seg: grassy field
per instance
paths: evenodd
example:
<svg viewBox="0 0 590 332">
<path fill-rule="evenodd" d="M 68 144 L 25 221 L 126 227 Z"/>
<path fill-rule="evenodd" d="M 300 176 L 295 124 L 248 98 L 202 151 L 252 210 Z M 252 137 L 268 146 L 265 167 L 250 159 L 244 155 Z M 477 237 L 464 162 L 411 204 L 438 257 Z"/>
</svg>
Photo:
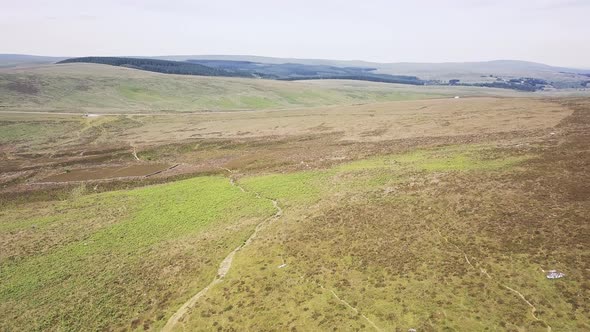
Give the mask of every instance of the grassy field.
<svg viewBox="0 0 590 332">
<path fill-rule="evenodd" d="M 588 96 L 588 92 L 571 91 L 526 93 L 503 89 L 453 86 L 417 86 L 342 80 L 317 80 L 292 82 L 257 79 L 206 77 L 161 74 L 105 65 L 87 64 L 63 64 L 59 65 L 42 65 L 35 67 L 9 68 L 0 69 L 0 111 L 32 111 L 108 113 L 130 113 L 193 112 L 197 111 L 283 109 L 337 105 L 353 105 L 406 100 L 418 100 L 459 96 L 466 97 L 484 96 L 519 97 L 560 97 L 572 95 Z"/>
<path fill-rule="evenodd" d="M 46 66 L 33 69 L 1 71 L 0 152 L 0 316 L 1 331 L 160 331 L 186 302 L 205 289 L 171 330 L 202 331 L 272 330 L 421 331 L 590 331 L 589 226 L 590 207 L 589 164 L 590 103 L 587 98 L 533 98 L 474 89 L 470 98 L 431 98 L 453 95 L 457 92 L 358 82 L 289 82 L 169 76 L 98 66 Z M 173 166 L 155 175 L 93 180 L 81 176 L 120 169 L 161 169 L 163 164 Z M 160 110 L 189 111 L 208 108 L 231 109 L 252 107 L 252 111 L 181 113 Z M 565 278 L 547 280 L 544 270 L 563 270 Z M 76 178 L 76 182 L 48 183 L 44 180 Z M 82 117 L 86 111 L 101 112 L 101 117 Z"/>
<path fill-rule="evenodd" d="M 84 195 L 84 188 L 73 192 L 71 198 L 45 206 L 31 205 L 14 210 L 3 211 L 0 220 L 3 248 L 1 260 L 2 266 L 2 284 L 0 291 L 3 329 L 34 330 L 63 329 L 98 330 L 131 324 L 136 320 L 146 327 L 170 314 L 176 307 L 182 297 L 203 286 L 214 276 L 216 263 L 247 237 L 257 223 L 272 212 L 272 205 L 234 187 L 223 177 L 202 177 L 173 183 L 133 190 Z"/>
<path fill-rule="evenodd" d="M 303 82 L 287 82 L 266 80 L 188 76 L 159 74 L 103 65 L 79 64 L 49 65 L 32 68 L 4 69 L 0 71 L 0 104 L 3 110 L 42 110 L 76 112 L 120 112 L 129 113 L 140 112 L 183 111 L 257 109 L 269 109 L 365 103 L 384 101 L 409 100 L 449 96 L 452 92 L 423 91 L 414 87 L 383 84 L 366 84 L 362 87 L 323 87 Z"/>
</svg>

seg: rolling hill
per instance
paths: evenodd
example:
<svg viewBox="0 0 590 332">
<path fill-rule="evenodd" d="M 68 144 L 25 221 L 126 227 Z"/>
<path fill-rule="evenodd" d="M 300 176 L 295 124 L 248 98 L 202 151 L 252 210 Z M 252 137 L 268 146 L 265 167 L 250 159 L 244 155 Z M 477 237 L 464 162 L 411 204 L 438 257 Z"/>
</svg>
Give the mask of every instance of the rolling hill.
<svg viewBox="0 0 590 332">
<path fill-rule="evenodd" d="M 101 64 L 135 69 L 168 74 L 211 76 L 234 77 L 248 76 L 235 71 L 227 71 L 223 69 L 210 67 L 196 63 L 192 63 L 184 61 L 178 61 L 138 58 L 114 57 L 81 57 L 67 59 L 57 62 L 57 64 L 78 63 L 88 63 Z"/>
<path fill-rule="evenodd" d="M 507 79 L 526 77 L 541 79 L 556 83 L 558 88 L 579 88 L 581 83 L 590 80 L 586 74 L 590 74 L 590 69 L 571 68 L 552 66 L 533 62 L 514 60 L 502 60 L 471 62 L 421 63 L 406 62 L 390 63 L 382 63 L 353 60 L 349 61 L 343 60 L 310 59 L 280 58 L 241 55 L 188 55 L 184 56 L 163 56 L 155 58 L 179 61 L 196 60 L 213 60 L 259 62 L 259 63 L 276 64 L 295 63 L 309 65 L 317 65 L 343 67 L 355 67 L 374 68 L 376 74 L 403 75 L 417 76 L 425 80 L 438 80 L 447 81 L 451 79 L 457 79 L 470 83 L 485 83 L 494 82 L 499 77 Z"/>
<path fill-rule="evenodd" d="M 543 80 L 556 89 L 578 89 L 587 87 L 590 82 L 590 69 L 582 69 L 552 66 L 534 62 L 511 60 L 503 60 L 471 62 L 423 63 L 402 62 L 394 63 L 381 63 L 353 60 L 349 61 L 341 60 L 284 58 L 241 55 L 173 55 L 169 56 L 135 56 L 135 58 L 150 59 L 182 62 L 185 67 L 187 62 L 232 72 L 229 76 L 244 76 L 283 79 L 337 78 L 344 79 L 360 79 L 384 82 L 413 83 L 424 81 L 445 82 L 458 79 L 461 84 L 493 84 L 499 82 L 509 82 L 510 80 L 531 78 Z M 0 68 L 46 64 L 65 60 L 68 58 L 11 54 L 0 54 Z"/>
<path fill-rule="evenodd" d="M 43 64 L 47 64 L 54 63 L 66 59 L 67 57 L 40 56 L 33 55 L 18 54 L 0 54 L 0 68 L 7 68 L 21 66 L 26 66 Z"/>
<path fill-rule="evenodd" d="M 283 80 L 337 79 L 344 79 L 416 85 L 422 85 L 426 83 L 415 76 L 407 76 L 372 73 L 377 69 L 362 67 L 341 67 L 321 65 L 312 65 L 292 63 L 278 64 L 268 64 L 244 61 L 200 60 L 192 60 L 180 61 L 156 59 L 120 57 L 84 57 L 67 59 L 59 62 L 57 64 L 72 63 L 91 63 L 125 67 L 142 70 L 171 74 L 206 76 L 241 77 L 259 78 Z"/>
<path fill-rule="evenodd" d="M 415 86 L 363 82 L 350 86 L 350 81 L 330 81 L 334 84 L 318 84 L 312 81 L 295 82 L 234 77 L 215 77 L 163 74 L 123 67 L 97 64 L 69 63 L 5 69 L 0 70 L 0 110 L 17 109 L 86 112 L 140 112 L 175 111 L 277 109 L 329 105 L 336 104 L 341 105 L 400 100 L 434 98 L 456 94 L 458 92 L 433 89 L 418 90 Z M 479 92 L 470 90 L 471 94 Z"/>
</svg>

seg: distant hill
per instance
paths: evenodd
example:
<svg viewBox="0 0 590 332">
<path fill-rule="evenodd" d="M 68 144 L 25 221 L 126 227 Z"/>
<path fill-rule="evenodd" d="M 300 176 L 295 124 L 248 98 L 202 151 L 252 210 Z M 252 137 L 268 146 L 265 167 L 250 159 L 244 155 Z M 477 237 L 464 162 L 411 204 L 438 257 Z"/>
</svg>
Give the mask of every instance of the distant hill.
<svg viewBox="0 0 590 332">
<path fill-rule="evenodd" d="M 169 75 L 117 66 L 79 62 L 62 64 L 0 69 L 0 112 L 12 110 L 43 110 L 73 112 L 108 113 L 177 111 L 181 112 L 229 110 L 280 109 L 335 105 L 350 105 L 366 103 L 435 98 L 448 98 L 455 95 L 472 96 L 492 95 L 515 96 L 514 92 L 506 90 L 484 89 L 469 87 L 417 87 L 413 85 L 381 84 L 369 82 L 332 80 L 292 82 L 279 80 L 188 75 Z"/>
<path fill-rule="evenodd" d="M 0 54 L 0 67 L 14 67 L 22 65 L 26 65 L 47 64 L 54 63 L 66 59 L 67 57 L 38 56 L 33 55 L 17 54 Z"/>
<path fill-rule="evenodd" d="M 590 74 L 590 69 L 585 69 L 554 66 L 534 62 L 517 60 L 500 60 L 484 61 L 462 62 L 443 62 L 437 63 L 415 62 L 403 62 L 385 63 L 356 60 L 305 59 L 299 58 L 284 58 L 244 55 L 173 55 L 169 56 L 150 56 L 149 58 L 161 59 L 178 61 L 195 60 L 211 60 L 244 61 L 273 64 L 296 63 L 300 64 L 348 67 L 372 67 L 380 69 L 385 68 L 394 68 L 402 72 L 411 71 L 444 70 L 477 71 L 482 71 L 497 70 L 510 72 L 519 71 L 563 71 Z"/>
<path fill-rule="evenodd" d="M 590 71 L 581 69 L 558 67 L 533 62 L 510 60 L 494 60 L 496 61 L 453 63 L 398 63 L 384 64 L 378 67 L 378 72 L 383 73 L 414 74 L 426 79 L 442 80 L 459 79 L 464 82 L 484 82 L 488 83 L 496 80 L 499 78 L 506 80 L 517 78 L 532 78 L 545 80 L 552 83 L 556 83 L 557 87 L 578 87 L 580 82 L 585 80 L 583 74 L 589 73 Z"/>
<path fill-rule="evenodd" d="M 248 73 L 253 76 L 257 77 L 282 80 L 334 79 L 347 79 L 391 83 L 419 85 L 424 85 L 424 81 L 415 76 L 404 75 L 379 74 L 374 72 L 377 68 L 367 67 L 341 67 L 317 64 L 317 65 L 293 63 L 286 63 L 280 64 L 245 61 L 194 59 L 190 59 L 185 61 L 225 70 L 244 73 Z"/>
<path fill-rule="evenodd" d="M 147 59 L 177 62 L 170 65 L 156 64 L 144 65 L 119 64 L 133 68 L 168 73 L 215 76 L 250 77 L 284 80 L 327 79 L 347 79 L 394 83 L 411 84 L 443 85 L 452 83 L 454 85 L 470 85 L 505 88 L 527 91 L 535 91 L 539 89 L 580 89 L 590 87 L 590 70 L 553 66 L 532 62 L 512 60 L 501 60 L 477 62 L 419 63 L 380 63 L 355 60 L 348 61 L 342 60 L 282 58 L 241 55 L 173 55 L 169 56 L 152 56 L 116 57 L 122 59 Z M 13 54 L 0 55 L 0 68 L 54 63 L 66 59 L 59 57 L 50 57 Z M 537 82 L 533 85 L 528 83 Z"/>
<path fill-rule="evenodd" d="M 292 63 L 280 64 L 268 64 L 246 61 L 212 60 L 194 60 L 180 61 L 157 59 L 117 57 L 84 57 L 62 60 L 57 64 L 74 63 L 90 63 L 110 65 L 170 74 L 234 77 L 242 77 L 261 78 L 281 80 L 341 79 L 345 79 L 390 83 L 418 85 L 425 83 L 417 77 L 406 75 L 396 75 L 373 73 L 376 68 L 352 67 L 340 67 L 321 65 L 309 65 Z"/>
<path fill-rule="evenodd" d="M 214 68 L 195 63 L 154 59 L 115 57 L 82 57 L 80 58 L 73 58 L 60 61 L 57 64 L 72 63 L 90 63 L 101 64 L 124 67 L 155 72 L 170 74 L 209 76 L 236 77 L 243 76 L 249 76 L 235 71 L 228 71 L 218 68 Z"/>
<path fill-rule="evenodd" d="M 414 76 L 424 80 L 435 80 L 446 81 L 457 79 L 464 83 L 495 83 L 499 78 L 506 81 L 519 78 L 532 78 L 545 80 L 551 83 L 555 83 L 555 88 L 578 88 L 584 85 L 583 83 L 589 79 L 585 74 L 590 74 L 590 69 L 582 69 L 552 66 L 533 62 L 514 60 L 501 60 L 474 62 L 420 63 L 405 62 L 393 63 L 382 63 L 353 60 L 300 59 L 292 58 L 279 58 L 243 55 L 180 55 L 178 56 L 161 56 L 156 58 L 180 61 L 193 60 L 209 60 L 242 61 L 256 62 L 270 64 L 284 64 L 291 63 L 343 67 L 363 67 L 376 69 L 373 73 L 378 74 Z"/>
<path fill-rule="evenodd" d="M 377 68 L 363 67 L 341 67 L 325 65 L 312 65 L 296 63 L 284 63 L 280 64 L 245 61 L 222 60 L 208 59 L 189 59 L 185 61 L 191 63 L 196 63 L 207 66 L 227 70 L 249 72 L 265 78 L 283 79 L 314 76 L 313 77 L 321 76 L 325 77 L 334 76 L 361 75 L 371 74 Z"/>
<path fill-rule="evenodd" d="M 380 63 L 370 62 L 358 60 L 341 60 L 319 59 L 287 58 L 269 57 L 263 56 L 241 55 L 171 55 L 169 56 L 159 56 L 149 57 L 153 58 L 178 61 L 197 60 L 214 60 L 237 61 L 244 61 L 271 64 L 276 64 L 295 63 L 309 65 L 319 65 L 343 67 L 375 67 L 375 65 L 380 65 Z"/>
<path fill-rule="evenodd" d="M 244 77 L 280 80 L 306 80 L 329 79 L 340 79 L 418 85 L 468 85 L 484 87 L 501 88 L 532 92 L 549 87 L 553 88 L 555 83 L 542 79 L 529 76 L 513 77 L 504 77 L 497 75 L 480 75 L 479 80 L 473 81 L 465 80 L 463 76 L 450 76 L 447 80 L 439 79 L 422 80 L 416 76 L 408 75 L 394 75 L 386 73 L 374 67 L 368 67 L 350 66 L 342 67 L 318 64 L 317 65 L 293 63 L 272 64 L 240 60 L 190 59 L 183 61 L 141 58 L 113 57 L 85 57 L 62 60 L 58 63 L 85 63 L 104 64 L 169 74 L 234 77 Z M 573 83 L 582 87 L 581 83 Z"/>
</svg>

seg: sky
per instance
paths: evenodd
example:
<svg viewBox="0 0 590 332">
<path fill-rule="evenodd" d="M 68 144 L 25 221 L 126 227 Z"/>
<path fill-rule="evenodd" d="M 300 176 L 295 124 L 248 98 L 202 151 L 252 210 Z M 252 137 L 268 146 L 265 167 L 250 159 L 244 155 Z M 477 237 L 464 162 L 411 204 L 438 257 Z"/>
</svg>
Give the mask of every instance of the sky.
<svg viewBox="0 0 590 332">
<path fill-rule="evenodd" d="M 170 0 L 103 0 L 97 1 L 75 0 L 0 0 L 0 53 L 11 53 L 64 56 L 123 55 L 134 56 L 220 54 L 273 56 L 277 57 L 375 61 L 380 62 L 456 62 L 504 59 L 524 60 L 571 67 L 590 68 L 590 0 L 365 0 L 361 1 L 335 0 L 212 0 L 208 1 Z"/>
</svg>

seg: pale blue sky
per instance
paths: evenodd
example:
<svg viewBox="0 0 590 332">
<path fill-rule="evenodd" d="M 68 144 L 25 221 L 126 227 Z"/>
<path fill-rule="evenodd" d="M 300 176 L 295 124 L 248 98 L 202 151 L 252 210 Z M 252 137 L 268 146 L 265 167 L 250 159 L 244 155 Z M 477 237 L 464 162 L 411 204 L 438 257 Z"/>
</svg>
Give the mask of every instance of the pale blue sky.
<svg viewBox="0 0 590 332">
<path fill-rule="evenodd" d="M 334 0 L 299 0 L 295 1 L 265 0 L 238 1 L 234 0 L 199 1 L 179 0 L 158 1 L 108 0 L 94 1 L 54 0 L 0 0 L 0 53 L 19 53 L 72 56 L 95 55 L 241 54 L 306 58 L 352 59 L 385 62 L 414 62 L 473 61 L 500 59 L 519 59 L 566 66 L 590 67 L 590 0 L 426 0 L 402 1 L 372 0 L 356 1 Z"/>
</svg>

